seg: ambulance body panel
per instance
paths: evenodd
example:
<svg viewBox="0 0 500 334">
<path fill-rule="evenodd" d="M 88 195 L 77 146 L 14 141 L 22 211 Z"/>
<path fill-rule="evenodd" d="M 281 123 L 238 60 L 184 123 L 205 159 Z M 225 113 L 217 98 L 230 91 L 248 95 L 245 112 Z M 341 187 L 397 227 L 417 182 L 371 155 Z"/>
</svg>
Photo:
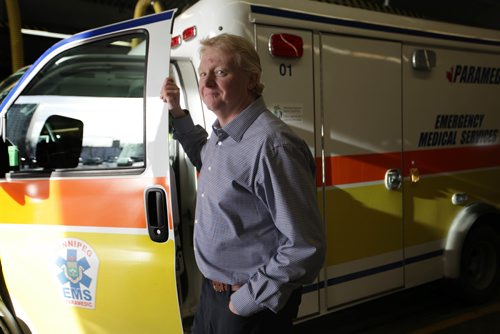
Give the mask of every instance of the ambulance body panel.
<svg viewBox="0 0 500 334">
<path fill-rule="evenodd" d="M 318 198 L 325 222 L 328 243 L 327 260 L 319 281 L 304 288 L 305 293 L 299 316 L 305 317 L 341 308 L 388 293 L 445 277 L 459 278 L 461 253 L 468 230 L 482 217 L 488 216 L 488 222 L 498 223 L 498 207 L 500 202 L 498 166 L 499 144 L 497 133 L 500 121 L 494 112 L 499 109 L 493 101 L 498 88 L 496 60 L 500 51 L 500 32 L 380 13 L 312 1 L 299 2 L 269 1 L 240 2 L 200 1 L 176 19 L 173 35 L 178 37 L 194 26 L 199 39 L 226 32 L 244 36 L 254 41 L 263 66 L 264 98 L 269 109 L 283 118 L 309 145 L 317 160 L 318 172 Z M 272 34 L 290 34 L 301 37 L 303 50 L 301 57 L 282 58 L 271 55 L 270 44 Z M 488 118 L 489 122 L 471 129 L 456 127 L 457 145 L 432 143 L 447 136 L 445 125 L 438 129 L 434 128 L 439 118 L 444 125 L 448 115 L 468 117 L 472 122 Z M 172 51 L 173 55 L 191 57 L 195 66 L 199 63 L 198 44 L 186 39 Z M 205 126 L 209 131 L 215 117 L 204 107 Z M 473 111 L 477 99 L 489 111 L 487 116 Z M 482 178 L 470 183 L 469 176 L 479 169 L 486 169 Z M 449 76 L 455 81 L 472 75 L 471 83 L 452 86 Z M 475 75 L 491 83 L 473 87 Z M 482 74 L 471 73 L 470 66 L 486 68 Z M 457 64 L 461 73 L 450 73 Z M 479 135 L 490 139 L 475 139 Z"/>
<path fill-rule="evenodd" d="M 181 87 L 181 105 L 210 133 L 215 117 L 199 98 L 197 78 L 200 39 L 227 32 L 251 39 L 261 59 L 265 101 L 269 109 L 306 141 L 317 162 L 317 196 L 328 240 L 326 263 L 316 281 L 304 286 L 298 321 L 303 321 L 397 291 L 442 278 L 456 279 L 472 300 L 486 297 L 500 281 L 499 263 L 486 262 L 486 267 L 476 266 L 474 254 L 483 252 L 488 259 L 500 256 L 500 99 L 500 32 L 399 16 L 311 1 L 240 1 L 202 0 L 174 18 L 171 51 L 169 47 L 170 29 L 153 16 L 111 29 L 114 33 L 128 28 L 144 41 L 125 55 L 108 55 L 108 60 L 71 50 L 85 44 L 85 38 L 75 38 L 76 44 L 66 42 L 46 53 L 2 103 L 2 138 L 24 158 L 18 171 L 10 169 L 0 177 L 0 256 L 4 276 L 17 316 L 35 332 L 46 332 L 54 321 L 64 317 L 63 325 L 72 332 L 183 332 L 196 310 L 201 279 L 192 250 L 197 173 L 179 145 L 171 136 L 167 111 L 157 94 L 167 72 Z M 64 121 L 78 129 L 78 120 L 83 123 L 83 142 L 77 167 L 42 169 L 31 156 L 41 139 L 51 142 L 45 126 Z M 66 62 L 75 73 L 93 74 L 107 85 L 96 88 L 80 75 L 59 85 L 62 92 L 42 96 L 30 93 L 53 58 L 61 69 Z M 143 85 L 134 85 L 141 56 L 145 73 Z M 93 94 L 71 94 L 83 83 Z M 49 318 L 41 301 L 51 301 Z M 287 55 L 273 54 L 273 47 L 280 47 Z M 87 282 L 89 287 L 75 290 L 78 282 Z M 12 119 L 15 112 L 33 119 Z M 28 144 L 19 148 L 19 132 Z M 56 57 L 66 51 L 73 57 Z"/>
<path fill-rule="evenodd" d="M 409 181 L 403 189 L 405 220 L 405 243 L 409 257 L 427 254 L 436 269 L 435 276 L 442 275 L 452 278 L 459 277 L 460 254 L 465 236 L 479 216 L 489 216 L 494 207 L 498 208 L 500 179 L 499 172 L 500 161 L 499 148 L 500 101 L 493 97 L 498 93 L 500 80 L 497 70 L 500 66 L 498 54 L 421 45 L 403 45 L 403 60 L 407 63 L 403 68 L 403 127 L 404 175 Z M 435 68 L 427 72 L 412 71 L 410 63 L 413 50 L 432 49 L 437 59 Z M 411 265 L 407 268 L 410 287 L 415 279 L 411 273 L 420 271 L 417 265 Z M 428 244 L 426 251 L 413 251 Z M 445 265 L 442 269 L 442 257 Z"/>
</svg>

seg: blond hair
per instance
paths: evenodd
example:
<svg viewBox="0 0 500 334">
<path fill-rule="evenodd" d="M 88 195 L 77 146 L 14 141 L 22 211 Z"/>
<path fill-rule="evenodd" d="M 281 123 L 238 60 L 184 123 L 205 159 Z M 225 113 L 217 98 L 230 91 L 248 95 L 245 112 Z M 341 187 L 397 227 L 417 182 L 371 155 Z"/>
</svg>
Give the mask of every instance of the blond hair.
<svg viewBox="0 0 500 334">
<path fill-rule="evenodd" d="M 257 76 L 257 83 L 251 92 L 257 97 L 261 95 L 264 88 L 264 84 L 260 82 L 262 70 L 260 59 L 253 45 L 245 38 L 235 35 L 224 33 L 211 38 L 203 39 L 201 42 L 200 55 L 209 47 L 217 48 L 226 52 L 233 54 L 236 65 L 246 72 L 258 75 Z"/>
</svg>

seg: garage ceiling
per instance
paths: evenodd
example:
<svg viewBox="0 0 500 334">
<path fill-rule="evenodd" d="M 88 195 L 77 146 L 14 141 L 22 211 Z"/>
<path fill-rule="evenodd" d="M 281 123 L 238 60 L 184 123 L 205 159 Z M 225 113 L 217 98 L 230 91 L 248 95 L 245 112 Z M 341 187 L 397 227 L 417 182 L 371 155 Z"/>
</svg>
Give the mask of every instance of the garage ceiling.
<svg viewBox="0 0 500 334">
<path fill-rule="evenodd" d="M 71 34 L 96 27 L 132 18 L 137 0 L 26 0 L 18 0 L 20 8 L 23 28 L 44 30 L 62 33 Z M 166 8 L 183 8 L 197 1 L 198 0 L 157 0 Z M 2 13 L 6 8 L 0 8 L 0 18 L 5 23 L 6 17 Z M 4 7 L 4 0 L 0 0 L 1 5 L 0 7 Z M 151 6 L 151 14 L 154 10 Z"/>
<path fill-rule="evenodd" d="M 71 34 L 96 27 L 132 18 L 137 0 L 18 0 L 21 14 L 22 28 L 54 32 L 65 34 Z M 401 15 L 407 15 L 473 26 L 477 26 L 500 30 L 500 0 L 443 0 L 437 1 L 431 0 L 318 0 L 317 1 L 331 2 L 343 5 L 395 13 Z M 5 0 L 0 0 L 0 80 L 11 73 L 9 36 L 7 14 L 5 6 Z M 25 62 L 27 64 L 34 62 L 41 53 L 58 40 L 52 38 L 23 35 Z M 157 0 L 166 8 L 178 8 L 182 11 L 198 0 Z"/>
<path fill-rule="evenodd" d="M 114 22 L 132 18 L 137 0 L 18 0 L 22 17 L 23 26 L 28 27 L 64 33 L 73 33 Z M 500 29 L 500 0 L 442 0 L 438 1 L 430 0 L 318 0 L 325 2 L 331 2 L 349 6 L 362 7 L 369 9 L 383 8 L 384 4 L 401 13 L 412 13 L 425 18 L 441 20 L 462 24 Z M 164 8 L 177 8 L 181 10 L 198 1 L 196 0 L 154 0 L 161 3 Z M 0 28 L 5 29 L 7 21 L 4 0 L 0 0 Z"/>
</svg>

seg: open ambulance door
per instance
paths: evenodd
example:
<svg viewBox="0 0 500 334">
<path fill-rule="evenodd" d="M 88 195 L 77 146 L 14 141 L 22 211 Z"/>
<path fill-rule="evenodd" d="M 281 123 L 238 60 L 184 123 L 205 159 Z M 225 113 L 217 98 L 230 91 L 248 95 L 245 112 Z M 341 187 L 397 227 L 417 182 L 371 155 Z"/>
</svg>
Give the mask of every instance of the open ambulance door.
<svg viewBox="0 0 500 334">
<path fill-rule="evenodd" d="M 27 324 L 32 332 L 47 333 L 182 333 L 175 269 L 174 207 L 170 192 L 174 187 L 170 173 L 168 137 L 168 112 L 159 97 L 161 85 L 169 70 L 171 27 L 174 10 L 84 32 L 62 41 L 47 51 L 29 70 L 0 106 L 2 142 L 8 145 L 8 167 L 0 173 L 0 258 L 6 284 L 17 316 Z"/>
</svg>

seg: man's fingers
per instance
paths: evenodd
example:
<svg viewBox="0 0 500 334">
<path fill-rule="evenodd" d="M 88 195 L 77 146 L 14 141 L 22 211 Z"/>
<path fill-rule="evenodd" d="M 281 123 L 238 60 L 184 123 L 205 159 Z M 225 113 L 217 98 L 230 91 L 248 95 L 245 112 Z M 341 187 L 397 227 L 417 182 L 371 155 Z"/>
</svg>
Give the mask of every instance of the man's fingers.
<svg viewBox="0 0 500 334">
<path fill-rule="evenodd" d="M 169 98 L 173 98 L 176 96 L 175 95 L 179 94 L 179 89 L 175 83 L 175 82 L 172 77 L 168 77 L 164 79 L 164 82 L 160 92 L 160 98 L 166 103 Z"/>
</svg>

